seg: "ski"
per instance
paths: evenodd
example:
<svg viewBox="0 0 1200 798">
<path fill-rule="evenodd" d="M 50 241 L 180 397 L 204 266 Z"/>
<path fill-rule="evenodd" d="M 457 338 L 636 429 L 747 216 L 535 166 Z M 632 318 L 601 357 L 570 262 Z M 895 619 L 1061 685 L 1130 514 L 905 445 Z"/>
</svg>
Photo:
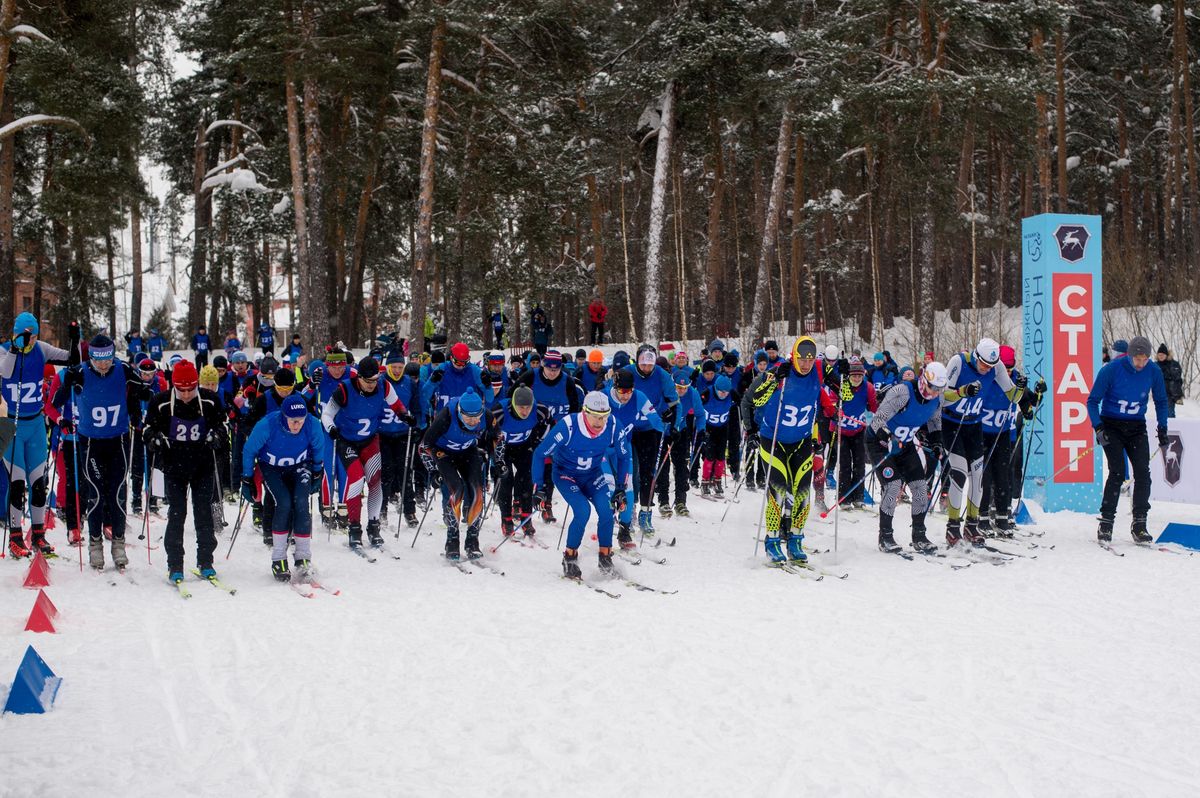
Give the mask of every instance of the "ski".
<svg viewBox="0 0 1200 798">
<path fill-rule="evenodd" d="M 400 560 L 401 556 L 390 551 L 385 544 L 375 545 L 369 547 L 375 551 L 383 554 L 395 560 Z"/>
<path fill-rule="evenodd" d="M 352 547 L 349 547 L 352 552 L 371 563 L 376 562 L 376 558 L 363 549 L 361 546 L 356 546 Z"/>
<path fill-rule="evenodd" d="M 1135 544 L 1140 548 L 1144 548 L 1150 550 L 1154 550 L 1180 556 L 1193 556 L 1195 552 L 1187 551 L 1183 551 L 1178 549 L 1172 548 L 1165 544 L 1149 543 L 1145 544 Z"/>
<path fill-rule="evenodd" d="M 614 554 L 632 565 L 637 566 L 641 564 L 643 560 L 643 557 L 633 551 L 628 551 L 624 549 L 614 549 Z"/>
<path fill-rule="evenodd" d="M 224 591 L 232 595 L 236 595 L 237 590 L 223 583 L 215 576 L 204 578 L 198 569 L 191 569 L 191 573 L 215 587 Z"/>
<path fill-rule="evenodd" d="M 947 551 L 955 556 L 975 562 L 997 564 L 1011 562 L 1013 558 L 1004 554 L 989 551 L 984 547 L 968 547 L 966 543 L 947 547 Z"/>
<path fill-rule="evenodd" d="M 843 580 L 848 578 L 849 572 L 842 572 L 840 573 L 820 568 L 809 562 L 795 560 L 791 560 L 788 564 L 794 567 L 798 567 L 824 576 L 828 576 L 836 579 Z"/>
<path fill-rule="evenodd" d="M 1031 554 L 1023 554 L 998 548 L 990 545 L 979 547 L 988 552 L 1009 557 L 1013 557 L 1029 559 L 1037 559 L 1037 555 Z"/>
<path fill-rule="evenodd" d="M 523 547 L 530 548 L 538 547 L 549 550 L 550 546 L 535 535 L 522 535 L 518 540 Z"/>
<path fill-rule="evenodd" d="M 455 559 L 445 558 L 447 563 L 455 568 L 465 574 L 470 575 L 474 572 L 465 566 L 460 559 Z"/>
<path fill-rule="evenodd" d="M 176 589 L 181 598 L 185 599 L 189 599 L 192 597 L 192 593 L 186 588 L 181 580 L 176 582 L 171 583 Z"/>
<path fill-rule="evenodd" d="M 896 556 L 911 561 L 915 559 L 915 555 L 911 553 L 898 549 L 891 551 L 880 549 L 881 552 L 892 556 Z"/>
<path fill-rule="evenodd" d="M 961 570 L 969 567 L 974 563 L 970 560 L 965 558 L 951 557 L 936 549 L 928 551 L 914 550 L 916 554 L 922 559 L 932 564 L 946 565 L 953 570 Z"/>
<path fill-rule="evenodd" d="M 315 591 L 308 588 L 306 584 L 296 579 L 291 579 L 288 583 L 290 588 L 295 592 L 302 597 L 310 599 L 315 598 Z"/>
<path fill-rule="evenodd" d="M 316 578 L 316 574 L 311 570 L 306 571 L 300 571 L 292 581 L 320 590 L 324 591 L 336 596 L 341 595 L 341 590 L 335 587 L 325 585 Z"/>
<path fill-rule="evenodd" d="M 624 584 L 637 590 L 643 592 L 651 592 L 663 595 L 673 595 L 678 593 L 678 590 L 665 590 L 652 587 L 631 579 L 620 574 L 617 575 L 624 580 Z"/>
<path fill-rule="evenodd" d="M 569 577 L 560 574 L 561 579 L 589 588 L 608 597 L 616 599 L 620 598 L 621 594 L 611 592 L 599 586 L 580 578 Z"/>
<path fill-rule="evenodd" d="M 820 581 L 824 579 L 824 575 L 800 568 L 796 568 L 787 562 L 777 562 L 771 561 L 763 564 L 767 568 L 792 574 L 816 581 Z"/>
<path fill-rule="evenodd" d="M 481 558 L 468 558 L 467 563 L 483 570 L 490 572 L 499 576 L 504 576 L 505 572 L 489 564 L 482 561 Z"/>
<path fill-rule="evenodd" d="M 1097 541 L 1097 544 L 1103 549 L 1116 556 L 1123 557 L 1126 555 L 1122 552 L 1118 551 L 1109 543 L 1104 541 Z"/>
</svg>

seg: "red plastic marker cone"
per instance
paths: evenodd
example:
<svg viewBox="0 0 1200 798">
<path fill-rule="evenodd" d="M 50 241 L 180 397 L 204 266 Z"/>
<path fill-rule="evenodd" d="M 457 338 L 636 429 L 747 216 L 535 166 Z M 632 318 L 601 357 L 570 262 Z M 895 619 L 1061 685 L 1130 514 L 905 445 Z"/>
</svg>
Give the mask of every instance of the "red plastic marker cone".
<svg viewBox="0 0 1200 798">
<path fill-rule="evenodd" d="M 25 631 L 57 633 L 52 620 L 58 616 L 58 611 L 43 590 L 40 590 L 25 626 Z"/>
<path fill-rule="evenodd" d="M 30 589 L 39 589 L 50 585 L 49 567 L 45 558 L 40 550 L 37 551 L 30 564 L 29 570 L 24 580 L 23 587 Z"/>
</svg>

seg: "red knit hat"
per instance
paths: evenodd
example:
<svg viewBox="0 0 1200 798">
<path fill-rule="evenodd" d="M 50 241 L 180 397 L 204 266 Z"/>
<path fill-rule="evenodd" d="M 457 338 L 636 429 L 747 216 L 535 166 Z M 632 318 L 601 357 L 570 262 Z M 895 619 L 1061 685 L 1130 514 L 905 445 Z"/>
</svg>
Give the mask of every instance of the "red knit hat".
<svg viewBox="0 0 1200 798">
<path fill-rule="evenodd" d="M 182 360 L 174 365 L 172 372 L 172 382 L 175 388 L 183 390 L 188 390 L 196 388 L 198 384 L 198 374 L 194 364 L 190 361 Z"/>
</svg>

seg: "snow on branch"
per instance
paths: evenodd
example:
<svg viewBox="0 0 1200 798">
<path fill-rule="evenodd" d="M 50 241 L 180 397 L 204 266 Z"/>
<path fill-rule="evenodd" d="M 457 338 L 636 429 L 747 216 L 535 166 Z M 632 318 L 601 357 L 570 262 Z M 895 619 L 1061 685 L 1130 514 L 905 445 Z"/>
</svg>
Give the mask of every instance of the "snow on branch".
<svg viewBox="0 0 1200 798">
<path fill-rule="evenodd" d="M 270 190 L 259 184 L 255 173 L 248 169 L 236 169 L 231 172 L 214 175 L 204 180 L 201 186 L 201 191 L 207 191 L 226 184 L 232 191 L 247 191 L 266 192 Z"/>
<path fill-rule="evenodd" d="M 13 121 L 0 128 L 0 140 L 11 137 L 22 129 L 39 125 L 58 125 L 67 127 L 77 130 L 90 144 L 91 139 L 84 127 L 74 119 L 68 117 L 39 114 L 32 114 Z"/>
<path fill-rule="evenodd" d="M 216 130 L 225 127 L 235 127 L 240 128 L 252 134 L 257 138 L 261 139 L 257 131 L 253 128 L 239 121 L 235 120 L 222 119 L 215 121 L 208 126 L 205 131 L 205 137 L 212 134 Z"/>
<path fill-rule="evenodd" d="M 50 38 L 35 27 L 27 24 L 17 24 L 6 32 L 9 38 L 40 39 L 47 42 L 53 42 Z"/>
<path fill-rule="evenodd" d="M 237 165 L 243 164 L 248 162 L 244 154 L 240 152 L 237 156 L 222 163 L 210 170 L 205 174 L 205 178 L 207 178 L 224 171 L 224 170 Z"/>
<path fill-rule="evenodd" d="M 444 78 L 464 89 L 476 94 L 480 93 L 476 84 L 452 71 L 443 67 L 440 72 Z"/>
</svg>

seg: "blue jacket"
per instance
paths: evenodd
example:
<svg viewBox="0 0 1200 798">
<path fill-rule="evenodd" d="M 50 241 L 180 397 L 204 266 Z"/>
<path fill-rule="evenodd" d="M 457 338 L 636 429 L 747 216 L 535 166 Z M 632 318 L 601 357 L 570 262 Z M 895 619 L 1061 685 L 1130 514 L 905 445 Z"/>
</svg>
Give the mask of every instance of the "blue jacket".
<svg viewBox="0 0 1200 798">
<path fill-rule="evenodd" d="M 287 427 L 287 421 L 281 412 L 277 411 L 267 415 L 262 421 L 256 425 L 244 444 L 242 455 L 243 462 L 242 474 L 247 475 L 252 474 L 256 460 L 268 466 L 298 468 L 308 463 L 314 472 L 322 470 L 321 456 L 325 446 L 324 437 L 320 424 L 314 416 L 307 415 L 300 433 L 292 433 Z"/>
<path fill-rule="evenodd" d="M 1089 418 L 1093 427 L 1099 427 L 1106 420 L 1144 420 L 1151 395 L 1154 401 L 1158 428 L 1167 428 L 1168 403 L 1162 370 L 1149 363 L 1140 371 L 1136 371 L 1130 357 L 1122 357 L 1111 361 L 1100 369 L 1088 398 L 1087 405 Z"/>
</svg>

